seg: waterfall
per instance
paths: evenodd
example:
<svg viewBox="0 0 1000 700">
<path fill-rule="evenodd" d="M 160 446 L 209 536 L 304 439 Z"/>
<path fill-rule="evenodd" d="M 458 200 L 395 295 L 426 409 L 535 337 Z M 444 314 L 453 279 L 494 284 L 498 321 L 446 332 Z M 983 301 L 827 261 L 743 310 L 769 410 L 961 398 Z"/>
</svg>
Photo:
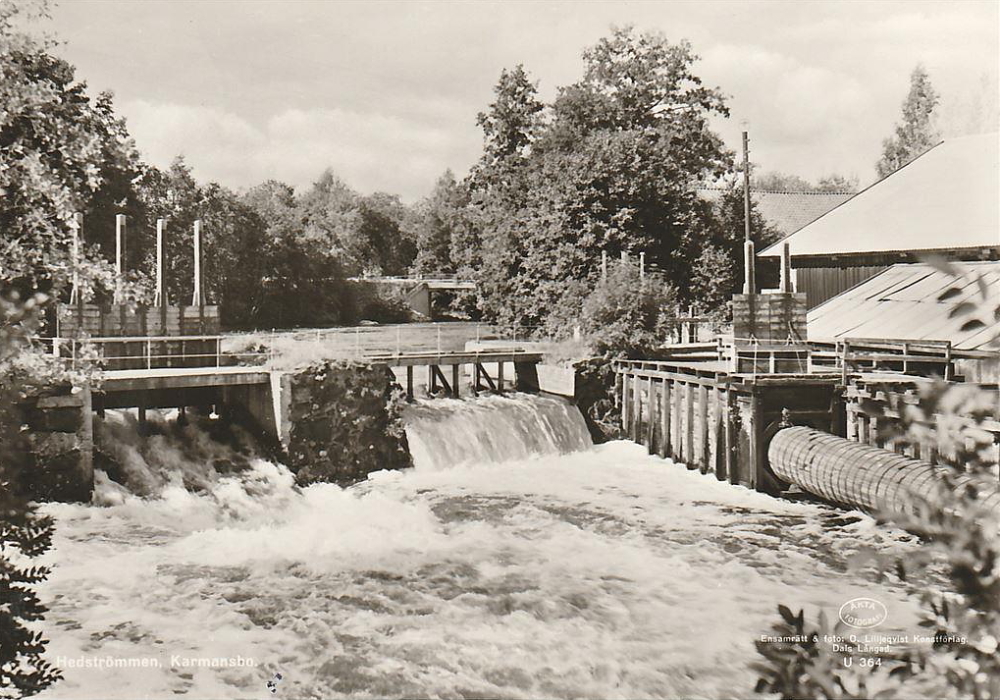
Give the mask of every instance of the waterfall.
<svg viewBox="0 0 1000 700">
<path fill-rule="evenodd" d="M 438 470 L 461 465 L 505 462 L 540 455 L 566 454 L 591 448 L 592 442 L 582 415 L 575 406 L 560 398 L 520 394 L 503 396 L 492 395 L 469 400 L 434 399 L 421 402 L 407 409 L 404 418 L 410 450 L 417 470 Z"/>
</svg>

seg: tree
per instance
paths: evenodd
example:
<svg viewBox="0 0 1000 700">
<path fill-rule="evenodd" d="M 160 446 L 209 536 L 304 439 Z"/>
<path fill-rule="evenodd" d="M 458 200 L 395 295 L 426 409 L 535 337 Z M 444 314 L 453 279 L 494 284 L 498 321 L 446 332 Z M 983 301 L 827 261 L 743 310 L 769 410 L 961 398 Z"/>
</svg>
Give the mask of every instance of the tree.
<svg viewBox="0 0 1000 700">
<path fill-rule="evenodd" d="M 939 101 L 939 96 L 930 83 L 929 77 L 923 66 L 918 64 L 911 74 L 909 93 L 902 106 L 902 120 L 896 125 L 894 135 L 883 140 L 883 153 L 876 167 L 879 176 L 884 178 L 928 150 L 939 142 L 940 138 L 934 124 L 934 109 Z"/>
<path fill-rule="evenodd" d="M 285 328 L 301 325 L 319 325 L 345 322 L 351 314 L 341 267 L 326 237 L 306 228 L 304 221 L 307 214 L 290 186 L 276 181 L 269 181 L 250 189 L 242 199 L 265 223 L 265 242 L 259 252 L 265 271 L 261 284 L 259 305 L 252 316 L 257 327 Z M 310 304 L 304 304 L 303 299 L 310 299 Z"/>
<path fill-rule="evenodd" d="M 728 188 L 719 199 L 711 205 L 711 213 L 700 218 L 697 226 L 691 228 L 683 238 L 684 257 L 693 261 L 690 274 L 689 294 L 681 296 L 684 300 L 696 302 L 701 310 L 729 317 L 728 303 L 733 295 L 742 291 L 745 230 L 745 224 L 743 188 L 741 184 Z M 760 215 L 751 191 L 751 234 L 757 251 L 779 240 L 780 234 Z M 766 270 L 762 270 L 758 260 L 758 287 L 766 286 Z"/>
<path fill-rule="evenodd" d="M 496 98 L 487 111 L 477 114 L 477 123 L 484 131 L 484 153 L 480 164 L 486 168 L 501 163 L 508 159 L 527 155 L 528 150 L 540 125 L 540 115 L 545 106 L 537 99 L 537 87 L 530 80 L 522 65 L 518 65 L 510 71 L 504 69 L 494 90 Z"/>
<path fill-rule="evenodd" d="M 456 181 L 451 170 L 447 170 L 438 180 L 432 193 L 418 205 L 416 232 L 417 253 L 414 263 L 414 272 L 418 274 L 431 275 L 438 273 L 450 274 L 455 272 L 456 266 L 452 251 L 453 241 L 458 242 L 461 235 L 458 230 L 464 225 L 463 212 L 468 202 L 467 190 Z"/>
<path fill-rule="evenodd" d="M 119 143 L 109 131 L 110 99 L 99 99 L 96 109 L 87 97 L 84 84 L 74 80 L 74 67 L 46 52 L 50 45 L 38 42 L 16 28 L 23 7 L 9 0 L 0 1 L 0 105 L 0 164 L 0 230 L 4 231 L 0 248 L 0 279 L 26 294 L 36 288 L 49 290 L 62 286 L 70 277 L 70 225 L 74 212 L 86 211 L 106 183 L 105 176 L 128 160 L 127 144 Z M 27 19 L 45 16 L 47 8 L 43 2 Z M 100 268 L 87 268 L 96 274 Z"/>
<path fill-rule="evenodd" d="M 731 156 L 707 126 L 710 114 L 727 114 L 720 92 L 704 87 L 690 68 L 696 58 L 687 43 L 671 44 L 659 34 L 638 34 L 624 27 L 584 52 L 583 79 L 561 89 L 543 121 L 532 84 L 521 76 L 512 84 L 509 73 L 502 74 L 490 115 L 484 119 L 484 156 L 472 179 L 472 205 L 477 211 L 480 237 L 479 303 L 489 319 L 509 325 L 546 325 L 555 308 L 580 302 L 573 283 L 595 284 L 602 251 L 616 258 L 620 252 L 645 252 L 650 262 L 684 285 L 692 261 L 682 245 L 685 233 L 707 213 L 692 190 L 695 181 L 719 176 L 731 166 Z M 496 133 L 516 133 L 518 138 L 497 142 Z M 515 114 L 508 129 L 495 128 Z"/>
</svg>

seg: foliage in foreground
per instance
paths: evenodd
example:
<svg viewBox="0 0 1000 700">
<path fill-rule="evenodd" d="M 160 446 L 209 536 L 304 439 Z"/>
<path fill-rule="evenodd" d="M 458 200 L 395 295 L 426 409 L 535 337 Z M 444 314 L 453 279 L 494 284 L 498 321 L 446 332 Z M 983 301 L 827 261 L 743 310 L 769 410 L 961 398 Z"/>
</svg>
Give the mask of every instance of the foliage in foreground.
<svg viewBox="0 0 1000 700">
<path fill-rule="evenodd" d="M 993 435 L 984 428 L 984 421 L 1000 418 L 1000 401 L 996 394 L 972 385 L 950 385 L 941 381 L 920 387 L 918 403 L 898 401 L 881 409 L 885 435 L 900 444 L 935 444 L 940 463 L 951 468 L 938 482 L 935 497 L 916 503 L 913 514 L 882 514 L 882 518 L 921 537 L 921 548 L 898 559 L 872 554 L 882 576 L 890 570 L 904 583 L 929 566 L 944 566 L 952 591 L 943 593 L 912 585 L 924 605 L 921 627 L 936 640 L 931 648 L 913 647 L 884 659 L 876 670 L 844 665 L 843 653 L 834 653 L 817 639 L 828 632 L 822 615 L 818 627 L 807 627 L 802 610 L 795 616 L 786 606 L 778 606 L 783 620 L 771 628 L 776 635 L 804 635 L 806 643 L 757 643 L 758 652 L 765 658 L 752 666 L 760 674 L 756 691 L 776 693 L 783 698 L 904 698 L 913 696 L 986 700 L 1000 697 L 1000 524 L 997 512 L 983 508 L 981 497 L 997 489 L 997 465 L 992 461 Z M 996 326 L 991 345 L 1000 348 L 1000 305 L 993 305 L 985 279 L 970 277 L 954 266 L 936 261 L 937 266 L 961 280 L 940 295 L 942 302 L 962 296 L 965 289 L 976 289 L 978 297 L 955 304 L 951 312 L 965 331 Z"/>
<path fill-rule="evenodd" d="M 25 490 L 23 475 L 28 466 L 26 449 L 22 441 L 17 403 L 29 389 L 32 379 L 38 377 L 30 361 L 30 339 L 38 324 L 38 312 L 45 299 L 41 294 L 23 301 L 15 291 L 0 292 L 0 697 L 25 697 L 39 692 L 61 678 L 61 673 L 42 658 L 47 642 L 36 626 L 47 610 L 32 587 L 45 580 L 49 573 L 48 567 L 32 565 L 31 561 L 45 554 L 51 546 L 54 529 L 51 518 L 41 515 Z"/>
</svg>

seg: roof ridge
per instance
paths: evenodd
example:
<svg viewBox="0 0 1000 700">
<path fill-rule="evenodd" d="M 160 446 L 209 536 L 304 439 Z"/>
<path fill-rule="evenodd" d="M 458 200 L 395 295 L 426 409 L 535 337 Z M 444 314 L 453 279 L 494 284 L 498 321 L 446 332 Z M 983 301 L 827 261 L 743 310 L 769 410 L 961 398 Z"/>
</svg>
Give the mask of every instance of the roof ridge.
<svg viewBox="0 0 1000 700">
<path fill-rule="evenodd" d="M 853 191 L 805 191 L 783 190 L 772 190 L 755 188 L 751 187 L 751 193 L 766 194 L 808 195 L 852 195 L 857 193 Z M 725 192 L 731 188 L 708 186 L 697 186 L 695 191 L 716 191 Z"/>
</svg>

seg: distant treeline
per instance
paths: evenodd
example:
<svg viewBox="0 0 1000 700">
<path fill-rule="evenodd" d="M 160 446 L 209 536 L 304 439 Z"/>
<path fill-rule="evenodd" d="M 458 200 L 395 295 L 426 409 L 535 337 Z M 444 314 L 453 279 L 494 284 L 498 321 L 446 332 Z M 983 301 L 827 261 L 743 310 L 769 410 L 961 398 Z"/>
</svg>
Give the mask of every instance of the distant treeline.
<svg viewBox="0 0 1000 700">
<path fill-rule="evenodd" d="M 207 301 L 221 304 L 224 324 L 234 329 L 351 323 L 363 318 L 395 321 L 401 312 L 400 300 L 361 291 L 345 279 L 365 274 L 453 273 L 478 280 L 478 291 L 453 300 L 456 310 L 497 323 L 538 327 L 557 334 L 571 331 L 600 282 L 601 255 L 643 254 L 665 289 L 655 297 L 722 311 L 741 276 L 743 207 L 733 155 L 707 126 L 710 115 L 728 115 L 721 91 L 705 87 L 691 69 L 696 57 L 687 43 L 672 44 L 659 35 L 617 29 L 583 53 L 584 71 L 580 81 L 560 88 L 551 104 L 539 102 L 536 86 L 521 66 L 502 72 L 493 101 L 477 118 L 484 135 L 483 153 L 462 181 L 446 171 L 427 198 L 412 207 L 387 193 L 359 194 L 328 170 L 303 192 L 272 180 L 239 193 L 215 183 L 198 183 L 182 157 L 163 170 L 143 161 L 108 92 L 91 99 L 69 63 L 51 54 L 50 46 L 11 32 L 4 58 L 3 102 L 12 107 L 0 114 L 5 168 L 0 173 L 0 225 L 5 233 L 0 278 L 33 288 L 52 286 L 67 275 L 69 219 L 74 211 L 83 211 L 91 270 L 83 276 L 90 292 L 99 297 L 111 286 L 107 263 L 114 255 L 114 216 L 127 215 L 129 292 L 138 303 L 151 300 L 156 218 L 166 218 L 166 286 L 171 302 L 190 297 L 192 280 L 191 232 L 195 218 L 203 221 Z M 699 198 L 695 188 L 706 181 L 729 189 L 716 203 Z M 753 235 L 762 245 L 775 235 L 753 210 Z"/>
</svg>

